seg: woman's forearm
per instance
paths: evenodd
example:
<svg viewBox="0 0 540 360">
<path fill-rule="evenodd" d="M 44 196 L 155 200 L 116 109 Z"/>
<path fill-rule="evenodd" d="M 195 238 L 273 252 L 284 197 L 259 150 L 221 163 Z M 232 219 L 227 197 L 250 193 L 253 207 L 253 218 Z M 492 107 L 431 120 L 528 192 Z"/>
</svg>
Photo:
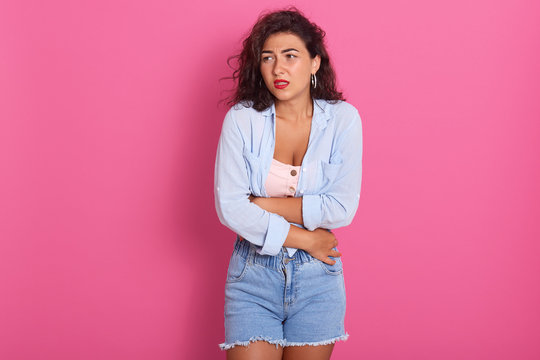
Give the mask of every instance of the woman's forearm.
<svg viewBox="0 0 540 360">
<path fill-rule="evenodd" d="M 290 228 L 286 238 L 283 244 L 283 246 L 300 249 L 307 251 L 311 248 L 313 242 L 312 235 L 313 232 L 290 224 Z M 246 240 L 241 236 L 239 236 L 240 240 Z"/>
<path fill-rule="evenodd" d="M 333 247 L 338 245 L 334 235 L 329 231 L 319 228 L 314 231 L 310 231 L 293 225 L 291 225 L 283 246 L 291 248 L 301 249 L 309 253 L 314 253 L 312 256 L 319 258 L 319 259 L 332 265 L 334 261 L 325 257 L 329 254 L 333 256 L 340 256 L 338 252 L 334 252 Z M 246 241 L 243 237 L 239 236 L 240 240 Z"/>
<path fill-rule="evenodd" d="M 290 229 L 283 246 L 300 249 L 307 251 L 311 248 L 312 242 L 312 237 L 309 231 L 298 227 L 291 224 Z"/>
<path fill-rule="evenodd" d="M 289 197 L 283 198 L 271 197 L 267 198 L 263 197 L 255 197 L 251 196 L 250 199 L 251 201 L 263 209 L 270 212 L 283 216 L 287 221 L 298 224 L 303 225 L 302 208 L 302 197 Z"/>
<path fill-rule="evenodd" d="M 322 228 L 318 228 L 312 231 L 295 226 L 291 224 L 286 238 L 283 244 L 285 247 L 301 249 L 307 252 L 312 256 L 330 265 L 336 264 L 329 256 L 338 257 L 342 255 L 332 248 L 337 247 L 337 241 L 334 234 L 326 229 Z M 265 210 L 282 216 L 289 222 L 303 225 L 302 212 L 302 198 L 268 198 L 249 196 L 250 201 L 251 201 Z"/>
</svg>

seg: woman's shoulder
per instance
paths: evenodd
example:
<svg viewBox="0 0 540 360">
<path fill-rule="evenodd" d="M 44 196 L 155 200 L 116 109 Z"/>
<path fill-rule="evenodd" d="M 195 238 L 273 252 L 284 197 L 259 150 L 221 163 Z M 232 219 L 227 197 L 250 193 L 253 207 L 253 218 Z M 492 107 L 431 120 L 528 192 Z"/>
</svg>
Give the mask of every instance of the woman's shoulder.
<svg viewBox="0 0 540 360">
<path fill-rule="evenodd" d="M 326 100 L 318 99 L 317 102 L 322 102 L 323 106 L 331 110 L 331 113 L 338 114 L 358 114 L 358 111 L 356 107 L 350 103 L 344 100 Z"/>
<path fill-rule="evenodd" d="M 255 110 L 253 107 L 253 103 L 248 101 L 244 102 L 240 102 L 233 105 L 229 108 L 228 112 L 234 114 L 234 115 L 239 114 L 246 114 L 259 113 L 259 111 Z"/>
<path fill-rule="evenodd" d="M 223 121 L 223 127 L 227 129 L 235 129 L 235 131 L 239 131 L 244 136 L 250 136 L 250 135 L 254 129 L 259 129 L 267 124 L 265 120 L 269 112 L 269 109 L 259 111 L 255 109 L 248 103 L 237 103 L 232 106 L 228 110 Z"/>
<path fill-rule="evenodd" d="M 350 103 L 346 101 L 342 100 L 317 100 L 317 102 L 321 104 L 323 109 L 325 113 L 328 113 L 329 120 L 335 121 L 338 127 L 343 127 L 348 128 L 354 123 L 358 123 L 360 125 L 361 121 L 359 113 L 356 107 Z"/>
<path fill-rule="evenodd" d="M 253 108 L 252 103 L 248 102 L 240 102 L 242 103 L 237 103 L 230 107 L 227 112 L 226 117 L 230 117 L 235 119 L 237 121 L 250 121 L 256 117 L 260 117 L 265 111 L 259 111 Z"/>
</svg>

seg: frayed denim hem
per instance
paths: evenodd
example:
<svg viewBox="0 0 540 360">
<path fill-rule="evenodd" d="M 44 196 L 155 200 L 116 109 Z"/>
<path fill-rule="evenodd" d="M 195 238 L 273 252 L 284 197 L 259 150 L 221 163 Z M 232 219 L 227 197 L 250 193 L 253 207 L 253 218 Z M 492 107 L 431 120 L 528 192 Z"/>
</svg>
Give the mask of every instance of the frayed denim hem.
<svg viewBox="0 0 540 360">
<path fill-rule="evenodd" d="M 286 342 L 286 341 L 282 339 L 278 340 L 275 340 L 270 337 L 256 336 L 253 337 L 246 341 L 237 341 L 233 343 L 228 344 L 226 343 L 219 344 L 220 349 L 223 350 L 227 350 L 232 348 L 238 345 L 244 346 L 248 346 L 250 342 L 261 341 L 265 341 L 271 344 L 275 344 L 277 349 L 279 345 L 280 346 L 284 346 Z"/>
<path fill-rule="evenodd" d="M 348 333 L 344 333 L 346 334 L 344 335 L 326 340 L 315 342 L 286 342 L 285 346 L 304 346 L 308 345 L 312 346 L 325 345 L 332 344 L 338 341 L 344 341 L 348 339 L 349 335 Z"/>
</svg>

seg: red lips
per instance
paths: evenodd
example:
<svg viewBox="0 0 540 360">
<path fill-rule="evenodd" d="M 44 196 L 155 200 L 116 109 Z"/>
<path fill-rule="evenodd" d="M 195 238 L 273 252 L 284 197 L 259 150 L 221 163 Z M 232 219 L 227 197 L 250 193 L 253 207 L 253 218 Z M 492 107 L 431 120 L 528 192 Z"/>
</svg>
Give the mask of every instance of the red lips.
<svg viewBox="0 0 540 360">
<path fill-rule="evenodd" d="M 283 79 L 278 79 L 274 81 L 274 87 L 278 89 L 282 89 L 286 88 L 289 84 L 289 82 Z"/>
</svg>

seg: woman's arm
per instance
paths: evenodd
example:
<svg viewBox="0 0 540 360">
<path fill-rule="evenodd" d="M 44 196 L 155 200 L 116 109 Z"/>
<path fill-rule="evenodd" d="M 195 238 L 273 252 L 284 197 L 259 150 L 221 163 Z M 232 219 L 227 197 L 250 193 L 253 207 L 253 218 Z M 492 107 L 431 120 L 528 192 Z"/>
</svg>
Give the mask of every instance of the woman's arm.
<svg viewBox="0 0 540 360">
<path fill-rule="evenodd" d="M 289 231 L 291 224 L 281 216 L 267 211 L 250 202 L 249 198 L 250 192 L 250 182 L 243 153 L 243 139 L 241 129 L 234 115 L 245 116 L 247 114 L 238 114 L 232 109 L 227 112 L 224 120 L 220 137 L 218 144 L 215 164 L 214 191 L 216 211 L 220 222 L 239 235 L 245 238 L 258 247 L 258 253 L 264 255 L 277 255 L 280 251 Z"/>
<path fill-rule="evenodd" d="M 353 114 L 348 114 L 351 120 L 348 127 L 344 130 L 336 143 L 337 151 L 341 154 L 342 162 L 338 164 L 328 164 L 329 169 L 324 168 L 320 171 L 336 171 L 336 176 L 330 186 L 324 193 L 305 195 L 301 197 L 271 198 L 249 196 L 250 201 L 265 210 L 281 216 L 290 222 L 303 225 L 307 230 L 314 230 L 318 228 L 333 229 L 345 226 L 350 224 L 358 207 L 360 194 L 362 171 L 362 126 L 360 117 L 357 111 L 351 109 Z"/>
<path fill-rule="evenodd" d="M 328 187 L 323 190 L 318 194 L 304 194 L 302 198 L 302 208 L 303 226 L 310 231 L 318 228 L 333 229 L 346 226 L 351 223 L 359 205 L 362 173 L 362 123 L 357 110 L 351 106 L 345 108 L 346 112 L 341 114 L 339 134 L 336 139 L 334 152 L 335 156 L 329 163 L 323 163 L 322 170 L 332 180 Z"/>
<path fill-rule="evenodd" d="M 309 231 L 296 226 L 292 225 L 283 246 L 301 249 L 306 251 L 316 258 L 330 265 L 334 265 L 335 261 L 330 259 L 328 256 L 338 257 L 342 255 L 333 249 L 338 243 L 333 233 L 321 228 Z M 302 197 L 296 198 L 291 197 L 287 198 L 271 198 L 257 197 L 250 195 L 250 201 L 267 211 L 283 216 L 287 221 L 299 224 L 303 223 L 301 210 L 302 208 Z"/>
<path fill-rule="evenodd" d="M 284 243 L 283 246 L 305 250 L 308 253 L 315 258 L 330 265 L 335 265 L 335 260 L 330 259 L 329 256 L 336 257 L 340 257 L 341 253 L 332 249 L 338 245 L 338 242 L 333 233 L 324 229 L 320 228 L 313 231 L 306 230 L 290 224 L 290 228 Z M 239 235 L 241 240 L 246 240 L 241 236 Z"/>
<path fill-rule="evenodd" d="M 303 225 L 302 208 L 302 197 L 287 197 L 283 198 L 271 197 L 267 198 L 263 197 L 256 197 L 252 195 L 249 198 L 251 202 L 257 205 L 263 209 L 272 213 L 278 214 L 286 219 L 287 221 L 298 224 Z"/>
<path fill-rule="evenodd" d="M 329 256 L 336 257 L 340 257 L 341 253 L 332 249 L 338 245 L 338 242 L 333 233 L 321 228 L 316 229 L 313 231 L 306 230 L 291 224 L 289 232 L 283 246 L 301 249 L 306 251 L 315 258 L 330 265 L 335 265 L 335 260 L 330 259 Z"/>
</svg>

